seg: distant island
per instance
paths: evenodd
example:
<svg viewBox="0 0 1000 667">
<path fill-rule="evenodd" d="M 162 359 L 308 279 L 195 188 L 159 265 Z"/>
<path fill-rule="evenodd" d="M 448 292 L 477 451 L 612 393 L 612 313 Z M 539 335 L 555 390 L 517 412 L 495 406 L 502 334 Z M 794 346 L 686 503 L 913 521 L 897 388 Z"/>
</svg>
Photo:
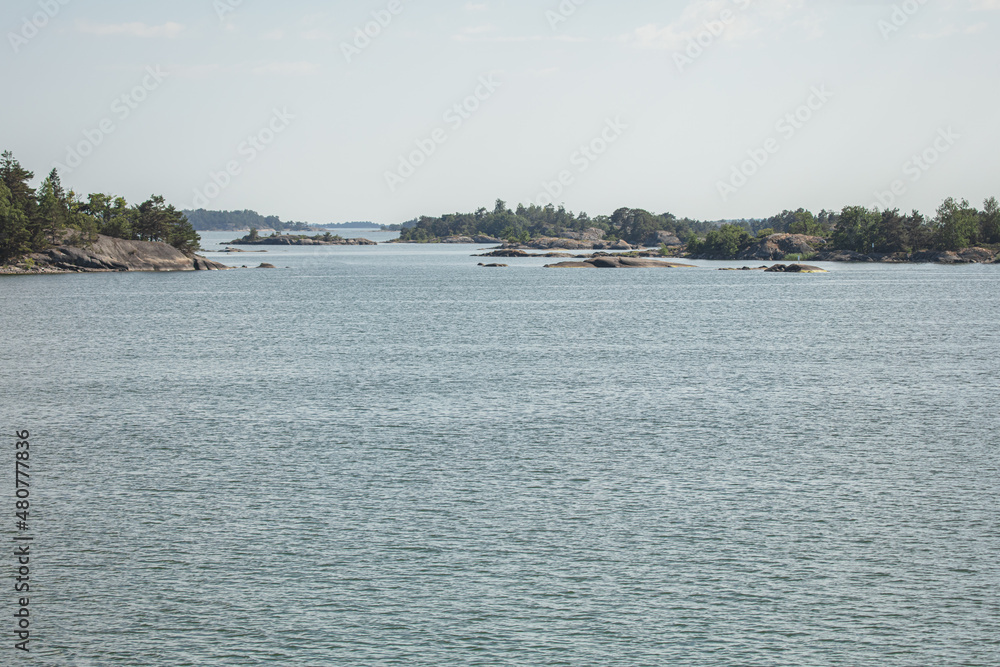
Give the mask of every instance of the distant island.
<svg viewBox="0 0 1000 667">
<path fill-rule="evenodd" d="M 0 273 L 11 274 L 116 271 L 185 271 L 226 269 L 224 265 L 206 259 L 195 254 L 200 248 L 200 238 L 183 214 L 155 195 L 141 204 L 129 205 L 124 198 L 102 193 L 90 194 L 85 200 L 74 192 L 64 188 L 57 170 L 53 168 L 37 191 L 29 185 L 35 174 L 23 168 L 10 151 L 0 154 Z"/>
<path fill-rule="evenodd" d="M 396 232 L 416 227 L 419 222 L 419 217 L 400 224 L 381 225 L 380 231 L 387 232 Z"/>
<path fill-rule="evenodd" d="M 512 211 L 503 200 L 497 200 L 492 211 L 482 208 L 473 213 L 418 218 L 417 224 L 400 232 L 399 243 L 502 243 L 504 248 L 627 250 L 655 247 L 662 256 L 718 260 L 745 259 L 749 260 L 976 263 L 996 262 L 1000 248 L 1000 207 L 995 197 L 987 199 L 980 211 L 964 200 L 945 199 L 931 219 L 916 211 L 906 215 L 894 210 L 869 209 L 862 206 L 848 206 L 837 212 L 823 210 L 817 216 L 805 209 L 787 210 L 770 218 L 721 221 L 702 221 L 677 217 L 670 213 L 654 214 L 642 209 L 620 208 L 610 216 L 575 215 L 561 207 L 518 206 Z"/>
<path fill-rule="evenodd" d="M 312 245 L 329 246 L 333 245 L 342 246 L 375 246 L 376 242 L 361 238 L 346 239 L 337 235 L 333 235 L 329 232 L 319 236 L 297 235 L 281 235 L 276 232 L 268 236 L 261 236 L 256 229 L 251 229 L 249 234 L 241 238 L 230 241 L 229 244 L 240 245 L 298 245 L 303 246 Z"/>
<path fill-rule="evenodd" d="M 196 231 L 236 231 L 254 229 L 280 232 L 297 231 L 321 231 L 329 229 L 354 229 L 379 230 L 381 226 L 369 221 L 317 224 L 302 222 L 284 222 L 277 216 L 264 216 L 252 210 L 232 211 L 213 211 L 200 209 L 182 211 Z"/>
<path fill-rule="evenodd" d="M 517 206 L 513 211 L 499 198 L 492 211 L 482 207 L 475 212 L 416 218 L 398 226 L 398 243 L 445 243 L 498 244 L 500 251 L 518 249 L 612 251 L 666 257 L 717 260 L 892 262 L 997 263 L 1000 252 L 1000 206 L 993 196 L 978 210 L 965 200 L 945 199 L 933 216 L 849 205 L 838 212 L 822 210 L 818 215 L 799 207 L 764 219 L 702 221 L 633 208 L 620 208 L 609 216 L 575 215 L 562 207 Z M 96 192 L 84 197 L 64 188 L 54 168 L 37 190 L 29 186 L 35 175 L 22 167 L 9 150 L 0 155 L 0 274 L 78 271 L 210 270 L 227 268 L 195 254 L 200 248 L 200 237 L 189 216 L 202 227 L 250 229 L 250 233 L 229 243 L 239 245 L 377 245 L 368 239 L 344 239 L 328 230 L 372 223 L 336 223 L 317 236 L 280 233 L 289 227 L 324 231 L 302 223 L 283 223 L 276 216 L 264 217 L 253 211 L 179 211 L 156 194 L 140 204 L 131 205 L 122 197 Z M 269 235 L 260 234 L 258 224 L 275 230 Z M 618 262 L 623 266 L 637 266 L 635 262 Z"/>
</svg>

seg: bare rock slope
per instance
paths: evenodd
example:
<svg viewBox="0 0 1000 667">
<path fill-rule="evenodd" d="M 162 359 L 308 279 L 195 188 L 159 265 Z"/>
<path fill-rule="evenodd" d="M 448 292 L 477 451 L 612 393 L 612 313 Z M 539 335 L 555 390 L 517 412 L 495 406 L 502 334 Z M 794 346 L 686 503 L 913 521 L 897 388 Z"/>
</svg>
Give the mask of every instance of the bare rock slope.
<svg viewBox="0 0 1000 667">
<path fill-rule="evenodd" d="M 225 270 L 227 266 L 196 255 L 190 257 L 167 243 L 158 242 L 132 241 L 100 235 L 97 240 L 88 247 L 60 245 L 43 252 L 29 255 L 38 267 L 56 270 L 78 272 L 140 271 L 172 271 Z"/>
</svg>

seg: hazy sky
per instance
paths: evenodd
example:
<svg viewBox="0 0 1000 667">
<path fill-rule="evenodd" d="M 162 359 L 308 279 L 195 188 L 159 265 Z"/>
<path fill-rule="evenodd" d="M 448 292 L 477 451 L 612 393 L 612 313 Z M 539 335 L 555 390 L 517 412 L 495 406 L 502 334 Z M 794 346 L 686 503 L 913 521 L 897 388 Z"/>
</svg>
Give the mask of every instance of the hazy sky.
<svg viewBox="0 0 1000 667">
<path fill-rule="evenodd" d="M 786 208 L 837 209 L 854 203 L 931 211 L 948 195 L 976 203 L 1000 192 L 1000 85 L 1000 0 L 655 0 L 474 1 L 382 0 L 266 2 L 262 0 L 5 0 L 2 7 L 4 95 L 0 111 L 0 143 L 40 176 L 59 164 L 64 184 L 81 193 L 110 192 L 137 202 L 156 192 L 180 208 L 244 209 L 317 223 L 367 220 L 390 224 L 424 214 L 474 210 L 493 201 L 555 203 L 596 216 L 626 205 L 704 219 L 768 216 Z"/>
</svg>

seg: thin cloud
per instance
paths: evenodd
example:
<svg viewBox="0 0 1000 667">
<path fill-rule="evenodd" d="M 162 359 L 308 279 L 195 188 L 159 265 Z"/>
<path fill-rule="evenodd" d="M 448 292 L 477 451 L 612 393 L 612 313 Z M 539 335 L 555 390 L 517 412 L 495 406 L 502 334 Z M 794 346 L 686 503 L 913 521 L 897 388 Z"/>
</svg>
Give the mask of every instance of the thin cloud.
<svg viewBox="0 0 1000 667">
<path fill-rule="evenodd" d="M 320 64 L 303 61 L 297 62 L 277 62 L 269 63 L 255 67 L 251 70 L 253 74 L 260 75 L 306 76 L 317 73 L 320 69 Z"/>
<path fill-rule="evenodd" d="M 78 23 L 76 28 L 78 32 L 100 36 L 127 36 L 143 38 L 165 38 L 172 39 L 178 37 L 184 32 L 185 28 L 182 24 L 171 22 L 160 25 L 150 25 L 140 22 L 136 22 L 112 24 L 103 24 L 83 21 Z"/>
<path fill-rule="evenodd" d="M 635 29 L 631 35 L 626 35 L 622 40 L 635 44 L 638 48 L 669 50 L 683 49 L 712 27 L 723 27 L 715 39 L 725 42 L 736 42 L 761 35 L 771 26 L 790 27 L 808 37 L 815 37 L 822 34 L 822 20 L 818 14 L 804 12 L 804 0 L 767 0 L 734 2 L 730 0 L 694 0 L 686 5 L 677 19 L 667 25 L 647 24 Z"/>
<path fill-rule="evenodd" d="M 464 27 L 460 30 L 460 34 L 465 35 L 477 35 L 492 32 L 495 28 L 490 25 L 481 25 L 477 26 L 470 26 Z"/>
<path fill-rule="evenodd" d="M 543 42 L 545 41 L 579 43 L 590 41 L 585 38 L 566 35 L 537 35 L 515 36 L 491 36 L 480 33 L 468 33 L 464 32 L 457 34 L 451 38 L 457 41 L 470 42 L 513 43 Z"/>
<path fill-rule="evenodd" d="M 989 25 L 984 22 L 964 26 L 959 26 L 954 24 L 948 25 L 935 32 L 922 32 L 916 35 L 917 39 L 930 40 L 947 39 L 959 35 L 972 35 L 980 33 L 987 29 Z"/>
</svg>

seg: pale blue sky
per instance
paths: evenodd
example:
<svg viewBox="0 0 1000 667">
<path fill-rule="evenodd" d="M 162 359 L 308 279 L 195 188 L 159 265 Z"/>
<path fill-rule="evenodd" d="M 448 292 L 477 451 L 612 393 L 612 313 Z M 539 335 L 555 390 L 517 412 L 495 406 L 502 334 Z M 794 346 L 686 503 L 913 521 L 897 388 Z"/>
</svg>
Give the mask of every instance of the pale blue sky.
<svg viewBox="0 0 1000 667">
<path fill-rule="evenodd" d="M 2 8 L 4 104 L 0 105 L 0 143 L 41 176 L 56 164 L 75 165 L 62 179 L 79 192 L 114 192 L 135 201 L 157 192 L 179 207 L 244 208 L 310 222 L 369 220 L 391 224 L 422 214 L 475 210 L 501 196 L 511 204 L 546 200 L 544 182 L 569 209 L 598 215 L 626 205 L 706 219 L 766 216 L 786 208 L 837 209 L 850 204 L 873 204 L 895 184 L 894 206 L 931 212 L 945 196 L 965 197 L 979 205 L 986 196 L 999 195 L 1000 0 L 942 0 L 878 2 L 818 0 L 566 1 L 576 11 L 559 14 L 560 2 L 401 0 L 392 15 L 389 0 L 343 2 L 202 0 L 161 1 L 7 0 Z M 343 49 L 373 17 L 384 11 L 379 34 L 347 57 Z M 910 161 L 924 152 L 933 165 Z M 467 97 L 469 110 L 452 110 Z M 797 111 L 801 120 L 778 122 Z M 699 55 L 689 40 L 705 44 Z"/>
</svg>

